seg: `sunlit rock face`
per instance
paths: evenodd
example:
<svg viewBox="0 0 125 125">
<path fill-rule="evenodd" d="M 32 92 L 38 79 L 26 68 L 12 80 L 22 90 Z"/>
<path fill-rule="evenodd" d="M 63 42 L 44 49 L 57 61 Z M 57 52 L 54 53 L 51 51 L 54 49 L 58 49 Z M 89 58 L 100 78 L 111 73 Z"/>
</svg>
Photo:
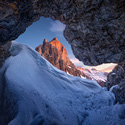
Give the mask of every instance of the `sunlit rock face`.
<svg viewBox="0 0 125 125">
<path fill-rule="evenodd" d="M 124 0 L 114 0 L 112 1 L 106 0 L 52 0 L 54 1 L 46 0 L 47 1 L 41 0 L 19 0 L 15 1 L 9 0 L 1 0 L 0 3 L 0 45 L 12 40 L 16 39 L 20 34 L 24 32 L 27 27 L 37 20 L 42 16 L 51 18 L 55 20 L 59 20 L 66 25 L 65 32 L 64 30 L 64 35 L 67 40 L 71 46 L 74 54 L 79 60 L 83 62 L 87 65 L 95 65 L 112 62 L 116 63 L 120 62 L 124 62 L 125 58 L 125 53 L 124 34 Z"/>
<path fill-rule="evenodd" d="M 69 59 L 68 56 L 67 52 L 64 46 L 59 42 L 57 38 L 55 38 L 49 42 L 48 43 L 46 39 L 44 39 L 43 44 L 38 46 L 37 48 L 36 46 L 36 51 L 38 51 L 41 55 L 42 56 L 46 59 L 54 66 L 63 71 L 64 71 L 69 74 L 75 76 L 81 76 L 81 73 Z"/>
</svg>

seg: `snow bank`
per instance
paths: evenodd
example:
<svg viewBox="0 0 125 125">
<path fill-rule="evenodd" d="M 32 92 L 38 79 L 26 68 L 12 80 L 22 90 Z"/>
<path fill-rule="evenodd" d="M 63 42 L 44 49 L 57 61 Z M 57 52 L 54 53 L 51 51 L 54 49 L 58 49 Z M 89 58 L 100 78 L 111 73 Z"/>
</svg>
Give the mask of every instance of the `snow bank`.
<svg viewBox="0 0 125 125">
<path fill-rule="evenodd" d="M 6 87 L 8 94 L 12 93 L 10 100 L 13 98 L 16 98 L 17 112 L 16 117 L 10 121 L 9 125 L 36 125 L 44 123 L 45 124 L 55 123 L 59 125 L 89 125 L 113 125 L 120 124 L 122 125 L 125 121 L 124 119 L 119 116 L 123 114 L 122 112 L 125 105 L 114 105 L 114 95 L 110 92 L 103 89 L 95 82 L 91 80 L 83 79 L 77 77 L 73 77 L 58 69 L 52 66 L 48 61 L 41 57 L 39 53 L 36 52 L 27 46 L 25 45 L 13 42 L 10 50 L 12 56 L 6 60 L 4 66 L 1 70 L 1 72 L 5 71 L 5 75 Z"/>
</svg>

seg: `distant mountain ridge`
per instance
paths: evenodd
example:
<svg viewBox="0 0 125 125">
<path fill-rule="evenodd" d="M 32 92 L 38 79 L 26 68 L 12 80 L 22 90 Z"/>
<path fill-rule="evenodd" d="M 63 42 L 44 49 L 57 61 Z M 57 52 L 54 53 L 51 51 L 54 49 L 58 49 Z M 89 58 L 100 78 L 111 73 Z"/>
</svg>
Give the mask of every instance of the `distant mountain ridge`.
<svg viewBox="0 0 125 125">
<path fill-rule="evenodd" d="M 65 72 L 68 74 L 72 75 L 73 76 L 78 76 L 82 78 L 95 80 L 96 81 L 102 86 L 104 86 L 104 82 L 106 82 L 107 74 L 107 73 L 102 72 L 98 71 L 95 69 L 90 69 L 92 70 L 86 69 L 84 69 L 80 67 L 76 67 L 69 59 L 67 52 L 65 48 L 59 41 L 57 38 L 52 39 L 49 43 L 46 38 L 45 40 L 44 38 L 43 43 L 43 44 L 38 46 L 35 50 L 39 52 L 41 56 L 42 56 L 49 61 L 52 65 Z"/>
<path fill-rule="evenodd" d="M 76 68 L 78 69 L 82 72 L 80 73 L 86 74 L 87 77 L 85 78 L 89 77 L 87 78 L 97 81 L 97 83 L 98 83 L 102 86 L 104 86 L 105 81 L 106 83 L 108 73 L 99 71 L 94 68 L 90 69 L 86 69 L 79 67 Z"/>
</svg>

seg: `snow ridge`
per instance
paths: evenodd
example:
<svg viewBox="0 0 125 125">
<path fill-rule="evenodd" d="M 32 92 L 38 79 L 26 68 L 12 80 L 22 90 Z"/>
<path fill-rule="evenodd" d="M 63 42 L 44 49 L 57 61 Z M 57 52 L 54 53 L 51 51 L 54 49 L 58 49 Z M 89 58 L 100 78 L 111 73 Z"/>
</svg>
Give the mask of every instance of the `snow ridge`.
<svg viewBox="0 0 125 125">
<path fill-rule="evenodd" d="M 8 94 L 11 93 L 13 94 L 13 97 L 17 99 L 17 112 L 16 117 L 9 122 L 9 125 L 36 125 L 44 123 L 44 124 L 55 123 L 59 125 L 76 125 L 80 124 L 87 125 L 95 125 L 99 124 L 104 125 L 114 125 L 118 124 L 122 125 L 125 121 L 125 120 L 119 117 L 122 115 L 122 112 L 125 105 L 120 105 L 118 104 L 114 105 L 114 101 L 115 99 L 113 93 L 105 90 L 102 88 L 94 81 L 71 76 L 62 71 L 61 71 L 54 67 L 37 52 L 25 45 L 13 42 L 10 51 L 12 56 L 7 59 L 1 71 L 2 73 L 6 69 L 5 75 L 6 83 L 6 87 Z"/>
</svg>

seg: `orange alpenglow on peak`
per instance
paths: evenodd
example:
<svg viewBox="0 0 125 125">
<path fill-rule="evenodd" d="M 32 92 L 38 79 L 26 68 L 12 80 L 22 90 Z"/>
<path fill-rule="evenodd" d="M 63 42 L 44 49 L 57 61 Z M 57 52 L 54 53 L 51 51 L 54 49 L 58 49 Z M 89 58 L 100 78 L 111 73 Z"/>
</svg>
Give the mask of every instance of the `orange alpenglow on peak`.
<svg viewBox="0 0 125 125">
<path fill-rule="evenodd" d="M 47 40 L 46 37 L 43 41 L 43 44 L 45 42 L 46 44 Z"/>
<path fill-rule="evenodd" d="M 57 41 L 59 40 L 55 37 L 54 37 L 52 41 L 55 41 L 53 40 Z"/>
<path fill-rule="evenodd" d="M 54 38 L 49 42 L 48 43 L 46 39 L 43 40 L 43 44 L 38 46 L 37 48 L 36 46 L 36 51 L 38 51 L 41 55 L 42 56 L 46 59 L 53 65 L 59 69 L 64 71 L 74 76 L 80 76 L 81 74 L 81 73 L 69 59 L 67 52 L 65 48 L 59 41 L 56 37 Z"/>
<path fill-rule="evenodd" d="M 56 37 L 54 39 L 50 41 L 50 44 L 58 49 L 58 51 L 65 51 L 67 54 L 67 52 L 65 48 L 59 41 Z"/>
<path fill-rule="evenodd" d="M 58 45 L 62 45 L 63 46 L 58 40 L 56 37 L 50 41 L 50 45 L 51 44 L 54 46 Z"/>
</svg>

